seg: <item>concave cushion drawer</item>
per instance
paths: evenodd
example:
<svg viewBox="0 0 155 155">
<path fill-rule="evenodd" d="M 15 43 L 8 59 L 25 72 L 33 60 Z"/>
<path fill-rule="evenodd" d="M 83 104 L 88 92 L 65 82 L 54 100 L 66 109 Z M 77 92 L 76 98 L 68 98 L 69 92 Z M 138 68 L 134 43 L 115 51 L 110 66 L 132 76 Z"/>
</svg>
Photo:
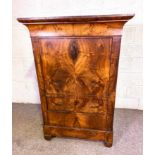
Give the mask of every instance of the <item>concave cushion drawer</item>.
<svg viewBox="0 0 155 155">
<path fill-rule="evenodd" d="M 82 98 L 76 99 L 72 97 L 48 97 L 47 100 L 48 106 L 48 110 L 52 110 L 67 111 L 81 112 L 94 113 L 105 113 L 105 112 L 107 108 L 107 99 L 103 99 L 91 98 L 92 97 L 88 98 Z"/>
<path fill-rule="evenodd" d="M 77 128 L 96 129 L 97 130 L 106 130 L 106 115 L 100 114 L 80 113 L 64 112 L 48 112 L 48 117 L 49 125 L 58 126 L 66 127 Z"/>
</svg>

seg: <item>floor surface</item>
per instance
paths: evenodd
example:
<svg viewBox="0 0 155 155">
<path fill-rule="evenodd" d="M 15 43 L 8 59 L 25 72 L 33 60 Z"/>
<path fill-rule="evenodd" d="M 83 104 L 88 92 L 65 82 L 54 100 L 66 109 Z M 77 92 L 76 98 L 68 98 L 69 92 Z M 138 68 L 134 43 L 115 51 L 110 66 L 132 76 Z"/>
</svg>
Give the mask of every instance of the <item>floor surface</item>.
<svg viewBox="0 0 155 155">
<path fill-rule="evenodd" d="M 109 148 L 104 146 L 103 142 L 97 141 L 92 141 L 69 138 L 54 138 L 50 141 L 46 141 L 43 137 L 42 124 L 42 118 L 41 114 L 40 105 L 36 104 L 17 104 L 13 103 L 13 155 L 142 155 L 143 131 L 143 112 L 138 110 L 133 110 L 117 109 L 115 110 L 114 129 L 114 140 L 113 147 Z"/>
</svg>

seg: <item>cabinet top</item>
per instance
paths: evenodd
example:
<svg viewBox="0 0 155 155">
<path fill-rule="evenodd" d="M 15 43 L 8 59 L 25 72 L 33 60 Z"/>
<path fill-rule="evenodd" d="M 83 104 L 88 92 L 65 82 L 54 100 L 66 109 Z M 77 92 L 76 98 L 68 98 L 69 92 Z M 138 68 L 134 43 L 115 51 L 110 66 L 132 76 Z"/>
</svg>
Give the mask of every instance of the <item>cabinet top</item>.
<svg viewBox="0 0 155 155">
<path fill-rule="evenodd" d="M 135 15 L 133 14 L 115 14 L 113 15 L 97 15 L 81 16 L 66 16 L 50 17 L 38 17 L 22 18 L 17 18 L 18 21 L 24 24 L 47 24 L 64 23 L 91 23 L 98 22 L 96 23 L 108 22 L 123 21 L 127 21 L 133 17 Z"/>
</svg>

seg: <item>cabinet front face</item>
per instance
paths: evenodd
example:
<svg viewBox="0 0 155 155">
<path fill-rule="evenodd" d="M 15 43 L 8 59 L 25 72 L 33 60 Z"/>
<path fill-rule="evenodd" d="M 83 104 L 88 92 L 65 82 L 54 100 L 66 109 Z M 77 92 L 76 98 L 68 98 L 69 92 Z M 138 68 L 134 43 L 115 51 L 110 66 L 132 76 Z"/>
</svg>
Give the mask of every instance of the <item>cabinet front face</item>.
<svg viewBox="0 0 155 155">
<path fill-rule="evenodd" d="M 40 38 L 41 52 L 41 60 L 45 85 L 48 107 L 51 110 L 61 110 L 83 112 L 88 112 L 92 113 L 97 112 L 103 113 L 106 102 L 105 98 L 107 97 L 108 93 L 109 80 L 110 64 L 111 43 L 112 39 L 110 37 L 104 38 L 97 38 L 92 38 Z"/>
<path fill-rule="evenodd" d="M 133 17 L 133 15 L 103 15 L 99 16 L 89 16 L 79 17 L 81 16 L 38 18 L 19 18 L 18 20 L 26 25 L 29 30 L 32 41 L 33 50 L 35 61 L 40 94 L 43 119 L 43 125 L 44 137 L 48 140 L 55 136 L 62 137 L 62 136 L 69 137 L 84 138 L 94 140 L 103 140 L 108 147 L 112 146 L 113 136 L 113 121 L 115 101 L 116 87 L 118 64 L 122 31 L 123 26 L 127 21 Z"/>
</svg>

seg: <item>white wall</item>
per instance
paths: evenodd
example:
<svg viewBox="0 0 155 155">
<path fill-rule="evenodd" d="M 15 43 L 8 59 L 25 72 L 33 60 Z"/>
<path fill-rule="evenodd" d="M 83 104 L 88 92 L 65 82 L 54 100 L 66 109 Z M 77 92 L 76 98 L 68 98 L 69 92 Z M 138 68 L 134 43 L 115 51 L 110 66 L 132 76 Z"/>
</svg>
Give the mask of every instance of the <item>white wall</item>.
<svg viewBox="0 0 155 155">
<path fill-rule="evenodd" d="M 75 0 L 13 0 L 13 102 L 26 103 L 40 103 L 37 83 L 36 79 L 36 75 L 32 50 L 31 42 L 27 28 L 16 20 L 17 17 L 37 17 L 75 15 L 100 15 L 109 14 L 132 13 L 136 13 L 135 17 L 126 24 L 124 28 L 121 49 L 120 62 L 119 66 L 118 81 L 117 90 L 116 107 L 123 108 L 142 109 L 142 0 Z"/>
</svg>

